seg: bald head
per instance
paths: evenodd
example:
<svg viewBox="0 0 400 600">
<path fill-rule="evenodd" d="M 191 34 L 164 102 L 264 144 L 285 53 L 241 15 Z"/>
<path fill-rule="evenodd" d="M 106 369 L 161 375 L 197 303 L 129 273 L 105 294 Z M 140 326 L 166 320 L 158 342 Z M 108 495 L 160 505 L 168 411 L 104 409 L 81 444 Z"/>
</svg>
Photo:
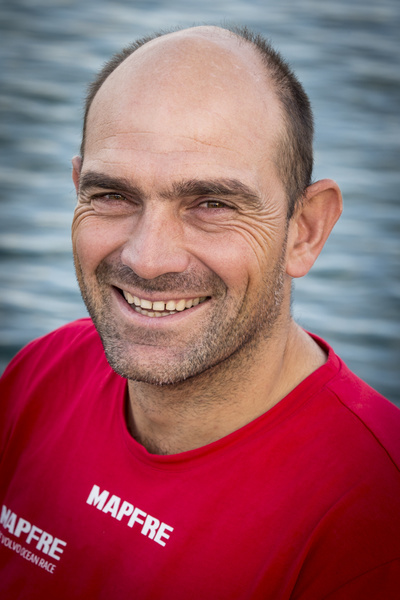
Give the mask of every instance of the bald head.
<svg viewBox="0 0 400 600">
<path fill-rule="evenodd" d="M 273 160 L 277 152 L 267 154 L 266 140 L 272 141 L 282 127 L 281 107 L 271 84 L 266 77 L 261 60 L 250 45 L 241 48 L 237 37 L 219 28 L 202 27 L 177 32 L 148 42 L 127 58 L 106 79 L 94 98 L 88 115 L 87 128 L 86 151 L 90 150 L 94 136 L 90 133 L 96 131 L 96 142 L 100 142 L 99 130 L 110 136 L 109 126 L 112 121 L 112 135 L 122 141 L 128 133 L 137 132 L 148 136 L 148 147 L 152 152 L 172 151 L 168 141 L 170 133 L 181 136 L 183 148 L 184 141 L 213 146 L 221 145 L 227 146 L 233 135 L 238 135 L 238 142 L 241 148 L 259 146 L 260 161 Z"/>
<path fill-rule="evenodd" d="M 99 88 L 108 83 L 107 79 L 114 81 L 116 76 L 134 79 L 133 85 L 138 85 L 146 75 L 156 86 L 162 83 L 175 83 L 194 90 L 200 90 L 208 96 L 223 88 L 231 88 L 230 95 L 257 87 L 262 85 L 265 91 L 272 85 L 266 86 L 265 81 L 268 77 L 259 55 L 251 45 L 241 43 L 241 39 L 229 31 L 216 27 L 197 27 L 171 33 L 151 40 L 134 51 L 118 66 Z"/>
<path fill-rule="evenodd" d="M 219 143 L 236 129 L 243 133 L 244 143 L 260 145 L 260 159 L 274 162 L 287 192 L 289 217 L 292 213 L 296 202 L 310 183 L 312 166 L 312 118 L 308 101 L 300 85 L 286 64 L 261 37 L 252 34 L 246 30 L 230 30 L 208 26 L 197 27 L 149 37 L 138 41 L 110 60 L 90 87 L 86 105 L 82 155 L 88 150 L 91 128 L 106 128 L 111 114 L 122 135 L 126 127 L 127 114 L 132 116 L 131 128 L 139 127 L 138 114 L 141 130 L 157 132 L 158 150 L 163 151 L 163 131 L 176 123 L 181 135 L 202 143 L 213 144 L 213 130 Z M 118 114 L 123 115 L 123 121 L 118 122 Z M 265 153 L 261 150 L 265 142 Z"/>
</svg>

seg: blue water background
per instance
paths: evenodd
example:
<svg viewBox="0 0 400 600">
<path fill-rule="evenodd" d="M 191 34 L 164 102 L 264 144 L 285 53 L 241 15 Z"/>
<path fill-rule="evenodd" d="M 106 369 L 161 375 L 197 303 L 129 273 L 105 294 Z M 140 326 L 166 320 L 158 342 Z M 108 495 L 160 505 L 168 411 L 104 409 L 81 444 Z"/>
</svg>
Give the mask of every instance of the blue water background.
<svg viewBox="0 0 400 600">
<path fill-rule="evenodd" d="M 95 72 L 112 53 L 144 33 L 176 25 L 229 22 L 245 24 L 268 36 L 294 67 L 309 93 L 315 112 L 317 129 L 315 178 L 333 177 L 344 191 L 345 213 L 311 273 L 295 284 L 294 312 L 300 324 L 327 339 L 356 373 L 400 406 L 399 247 L 400 211 L 400 115 L 400 3 L 396 0 L 292 0 L 149 1 L 0 0 L 1 165 L 0 170 L 0 369 L 24 343 L 86 313 L 74 277 L 69 229 L 75 198 L 70 176 L 70 158 L 78 152 L 83 100 L 86 85 Z"/>
</svg>

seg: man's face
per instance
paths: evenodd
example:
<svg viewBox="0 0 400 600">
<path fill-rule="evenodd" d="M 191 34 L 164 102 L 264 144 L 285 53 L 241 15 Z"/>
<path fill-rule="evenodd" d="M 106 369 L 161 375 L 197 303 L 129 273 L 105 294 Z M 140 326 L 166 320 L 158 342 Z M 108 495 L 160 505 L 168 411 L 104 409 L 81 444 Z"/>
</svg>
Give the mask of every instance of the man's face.
<svg viewBox="0 0 400 600">
<path fill-rule="evenodd" d="M 77 274 L 83 297 L 100 334 L 111 366 L 120 374 L 131 379 L 160 384 L 175 383 L 196 375 L 239 353 L 251 360 L 288 319 L 290 284 L 285 274 L 286 202 L 284 189 L 275 172 L 275 142 L 281 122 L 277 101 L 255 67 L 247 68 L 247 49 L 239 54 L 227 45 L 221 47 L 201 38 L 172 41 L 160 40 L 138 51 L 110 76 L 95 97 L 89 116 L 84 160 L 80 174 L 80 189 L 73 224 L 73 245 Z M 76 181 L 80 166 L 75 162 Z"/>
</svg>

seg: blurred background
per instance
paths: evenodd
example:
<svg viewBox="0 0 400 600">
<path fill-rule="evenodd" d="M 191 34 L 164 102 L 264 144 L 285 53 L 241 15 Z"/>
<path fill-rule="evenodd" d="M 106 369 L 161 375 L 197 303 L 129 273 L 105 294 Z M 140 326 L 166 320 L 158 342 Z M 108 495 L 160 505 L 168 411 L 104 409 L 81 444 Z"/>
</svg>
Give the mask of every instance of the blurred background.
<svg viewBox="0 0 400 600">
<path fill-rule="evenodd" d="M 400 281 L 399 240 L 400 218 L 400 115 L 400 2 L 395 0 L 91 0 L 0 0 L 0 59 L 1 111 L 0 154 L 0 371 L 26 342 L 86 313 L 74 276 L 69 229 L 76 196 L 70 178 L 70 158 L 79 151 L 83 99 L 87 84 L 110 55 L 134 39 L 152 31 L 176 25 L 235 23 L 245 24 L 266 35 L 290 62 L 311 97 L 316 119 L 316 164 L 314 178 L 331 177 L 342 187 L 345 208 L 343 216 L 311 273 L 295 283 L 294 315 L 304 327 L 324 337 L 357 374 L 400 406 L 400 331 L 399 320 Z"/>
</svg>

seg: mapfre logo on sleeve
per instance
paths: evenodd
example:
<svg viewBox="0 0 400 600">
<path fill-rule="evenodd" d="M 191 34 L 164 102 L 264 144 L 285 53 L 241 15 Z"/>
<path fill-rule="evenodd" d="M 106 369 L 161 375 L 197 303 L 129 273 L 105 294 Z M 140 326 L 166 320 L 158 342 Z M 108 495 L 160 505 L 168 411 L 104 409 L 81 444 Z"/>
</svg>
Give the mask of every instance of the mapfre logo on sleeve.
<svg viewBox="0 0 400 600">
<path fill-rule="evenodd" d="M 29 561 L 50 573 L 54 573 L 57 564 L 52 561 L 60 561 L 62 555 L 67 544 L 66 542 L 45 531 L 22 517 L 18 517 L 12 510 L 3 505 L 1 509 L 0 521 L 3 531 L 0 531 L 0 544 L 5 546 L 25 560 Z"/>
</svg>

